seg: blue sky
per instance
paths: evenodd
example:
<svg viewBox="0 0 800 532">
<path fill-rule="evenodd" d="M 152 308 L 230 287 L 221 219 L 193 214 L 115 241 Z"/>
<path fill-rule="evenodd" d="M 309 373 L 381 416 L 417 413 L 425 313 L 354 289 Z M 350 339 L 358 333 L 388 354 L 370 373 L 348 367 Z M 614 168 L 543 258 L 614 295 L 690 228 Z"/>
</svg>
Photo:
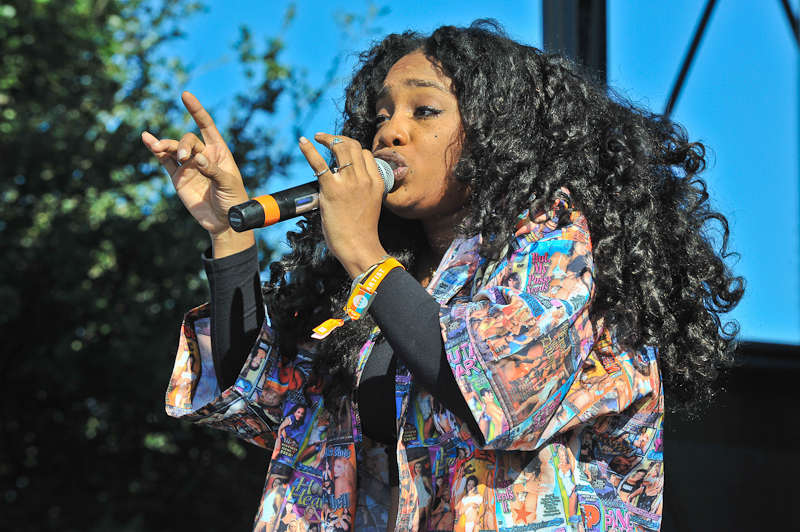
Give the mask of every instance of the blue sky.
<svg viewBox="0 0 800 532">
<path fill-rule="evenodd" d="M 691 138 L 703 141 L 713 150 L 711 167 L 705 176 L 717 208 L 730 217 L 733 248 L 742 255 L 733 268 L 748 279 L 748 294 L 733 315 L 742 325 L 742 339 L 783 343 L 800 344 L 800 167 L 798 50 L 779 0 L 719 0 L 672 117 L 687 127 Z M 345 4 L 297 1 L 296 18 L 283 37 L 287 45 L 282 60 L 307 69 L 311 80 L 321 80 L 334 57 L 341 57 L 343 79 L 354 65 L 352 56 L 382 34 L 414 29 L 425 33 L 442 24 L 466 25 L 476 18 L 495 17 L 516 39 L 539 47 L 542 43 L 541 3 L 461 0 L 457 2 L 411 1 L 390 4 L 349 2 L 345 10 L 365 15 L 372 6 L 389 10 L 371 23 L 380 32 L 359 40 L 343 36 L 335 15 Z M 664 107 L 706 2 L 691 0 L 656 2 L 612 0 L 608 2 L 609 83 L 643 106 L 660 112 Z M 240 26 L 247 23 L 257 38 L 278 34 L 288 1 L 208 0 L 209 10 L 192 18 L 182 27 L 187 37 L 174 43 L 168 52 L 195 66 L 187 86 L 208 107 L 217 110 L 216 119 L 222 124 L 233 93 L 247 85 L 233 61 L 232 45 L 238 40 Z M 336 104 L 342 90 L 334 89 L 306 134 L 332 130 L 338 115 Z M 268 238 L 278 240 L 294 224 L 289 221 L 264 231 Z M 309 172 L 299 165 L 289 183 L 309 181 Z M 791 5 L 797 13 L 800 1 L 792 0 Z M 284 141 L 293 144 L 287 127 Z"/>
</svg>

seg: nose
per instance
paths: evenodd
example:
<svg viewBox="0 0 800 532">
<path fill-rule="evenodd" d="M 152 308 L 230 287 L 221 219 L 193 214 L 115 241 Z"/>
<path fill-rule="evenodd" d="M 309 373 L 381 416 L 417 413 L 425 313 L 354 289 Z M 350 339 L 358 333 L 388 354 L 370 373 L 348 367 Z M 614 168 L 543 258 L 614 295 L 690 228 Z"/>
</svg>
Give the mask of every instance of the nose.
<svg viewBox="0 0 800 532">
<path fill-rule="evenodd" d="M 409 136 L 408 131 L 407 122 L 396 115 L 384 122 L 380 128 L 376 137 L 379 145 L 387 147 L 392 146 L 402 146 L 408 143 Z"/>
</svg>

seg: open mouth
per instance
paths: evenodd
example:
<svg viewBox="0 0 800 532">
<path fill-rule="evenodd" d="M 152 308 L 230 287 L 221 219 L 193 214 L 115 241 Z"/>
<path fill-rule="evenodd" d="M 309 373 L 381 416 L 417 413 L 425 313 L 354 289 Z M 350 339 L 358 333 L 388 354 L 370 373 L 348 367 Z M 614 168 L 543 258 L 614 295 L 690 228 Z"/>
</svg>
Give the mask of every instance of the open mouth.
<svg viewBox="0 0 800 532">
<path fill-rule="evenodd" d="M 397 180 L 402 179 L 408 169 L 403 159 L 400 155 L 393 151 L 388 153 L 378 151 L 380 152 L 374 153 L 375 157 L 383 160 L 389 164 L 393 171 L 395 179 L 395 189 L 397 186 Z"/>
</svg>

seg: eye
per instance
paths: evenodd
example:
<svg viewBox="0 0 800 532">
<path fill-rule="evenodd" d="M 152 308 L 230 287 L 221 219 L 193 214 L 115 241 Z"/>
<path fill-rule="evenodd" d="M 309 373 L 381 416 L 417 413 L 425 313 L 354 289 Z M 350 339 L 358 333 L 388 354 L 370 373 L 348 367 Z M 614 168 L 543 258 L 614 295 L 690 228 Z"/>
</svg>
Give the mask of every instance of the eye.
<svg viewBox="0 0 800 532">
<path fill-rule="evenodd" d="M 428 106 L 420 106 L 415 109 L 414 114 L 415 117 L 424 119 L 434 117 L 439 115 L 443 112 L 441 110 Z"/>
<path fill-rule="evenodd" d="M 373 124 L 378 127 L 390 119 L 390 117 L 386 115 L 376 115 L 373 119 Z"/>
</svg>

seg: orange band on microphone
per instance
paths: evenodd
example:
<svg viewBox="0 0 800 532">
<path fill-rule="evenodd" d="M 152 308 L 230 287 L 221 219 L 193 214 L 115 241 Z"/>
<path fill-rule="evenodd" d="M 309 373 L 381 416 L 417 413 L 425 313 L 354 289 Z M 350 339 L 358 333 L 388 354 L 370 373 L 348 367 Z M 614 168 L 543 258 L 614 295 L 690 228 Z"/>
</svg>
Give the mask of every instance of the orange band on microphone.
<svg viewBox="0 0 800 532">
<path fill-rule="evenodd" d="M 280 211 L 276 200 L 270 195 L 266 195 L 262 196 L 259 196 L 253 199 L 261 205 L 264 210 L 265 218 L 264 227 L 277 223 L 280 219 Z"/>
</svg>

